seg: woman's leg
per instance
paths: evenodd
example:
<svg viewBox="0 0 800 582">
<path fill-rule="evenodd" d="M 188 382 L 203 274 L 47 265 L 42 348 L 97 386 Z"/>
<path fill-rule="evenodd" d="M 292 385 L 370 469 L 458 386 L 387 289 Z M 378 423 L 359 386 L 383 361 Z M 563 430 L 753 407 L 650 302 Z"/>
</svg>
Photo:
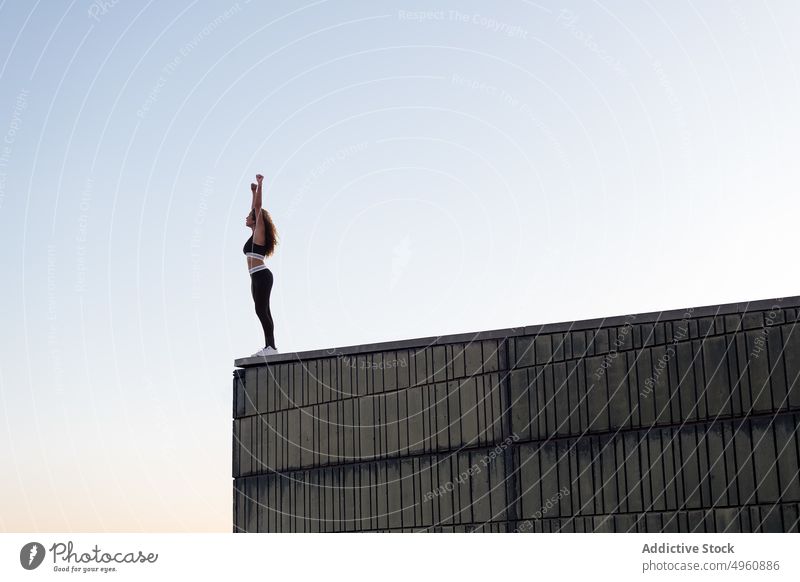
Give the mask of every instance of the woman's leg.
<svg viewBox="0 0 800 582">
<path fill-rule="evenodd" d="M 255 310 L 263 329 L 265 340 L 265 345 L 277 349 L 274 337 L 274 323 L 272 318 L 269 304 L 272 286 L 273 286 L 273 276 L 269 268 L 256 272 L 251 275 L 252 279 L 251 288 L 255 306 Z"/>
</svg>

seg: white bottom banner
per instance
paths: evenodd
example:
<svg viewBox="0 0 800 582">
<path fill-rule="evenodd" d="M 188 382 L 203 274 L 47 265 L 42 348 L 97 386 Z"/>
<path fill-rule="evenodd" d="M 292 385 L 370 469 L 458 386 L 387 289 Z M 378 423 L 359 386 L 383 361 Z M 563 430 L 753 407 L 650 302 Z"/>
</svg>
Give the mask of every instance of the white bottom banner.
<svg viewBox="0 0 800 582">
<path fill-rule="evenodd" d="M 522 576 L 535 580 L 548 576 L 584 577 L 595 580 L 799 580 L 800 536 L 793 534 L 392 534 L 90 534 L 41 533 L 37 534 L 0 534 L 0 580 L 175 580 L 189 575 L 207 579 L 231 580 L 238 576 L 261 575 L 264 579 L 323 580 L 436 580 L 508 580 Z"/>
</svg>

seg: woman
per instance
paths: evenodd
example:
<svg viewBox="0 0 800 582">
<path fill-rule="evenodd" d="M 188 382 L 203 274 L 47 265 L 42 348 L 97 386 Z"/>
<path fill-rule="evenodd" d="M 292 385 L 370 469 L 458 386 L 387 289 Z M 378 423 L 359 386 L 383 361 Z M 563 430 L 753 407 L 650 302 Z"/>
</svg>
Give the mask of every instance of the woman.
<svg viewBox="0 0 800 582">
<path fill-rule="evenodd" d="M 273 274 L 264 263 L 264 259 L 272 254 L 277 243 L 277 232 L 271 217 L 267 210 L 262 208 L 262 187 L 263 175 L 257 174 L 257 183 L 251 184 L 252 198 L 251 210 L 246 219 L 246 226 L 252 229 L 253 233 L 245 244 L 243 251 L 247 258 L 248 267 L 251 279 L 251 290 L 255 306 L 255 310 L 263 329 L 266 346 L 252 356 L 264 356 L 278 353 L 274 338 L 274 325 L 269 306 L 270 295 L 273 283 Z"/>
</svg>

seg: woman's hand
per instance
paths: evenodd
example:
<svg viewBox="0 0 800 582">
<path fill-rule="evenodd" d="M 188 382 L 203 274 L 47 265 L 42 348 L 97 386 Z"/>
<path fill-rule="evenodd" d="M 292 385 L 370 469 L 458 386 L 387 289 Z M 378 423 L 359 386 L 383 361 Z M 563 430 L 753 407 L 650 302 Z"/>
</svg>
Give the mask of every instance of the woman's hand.
<svg viewBox="0 0 800 582">
<path fill-rule="evenodd" d="M 258 211 L 256 215 L 260 215 L 260 210 L 262 206 L 262 187 L 263 175 L 256 174 L 257 184 L 251 184 L 251 188 L 253 191 L 253 200 L 252 207 Z"/>
</svg>

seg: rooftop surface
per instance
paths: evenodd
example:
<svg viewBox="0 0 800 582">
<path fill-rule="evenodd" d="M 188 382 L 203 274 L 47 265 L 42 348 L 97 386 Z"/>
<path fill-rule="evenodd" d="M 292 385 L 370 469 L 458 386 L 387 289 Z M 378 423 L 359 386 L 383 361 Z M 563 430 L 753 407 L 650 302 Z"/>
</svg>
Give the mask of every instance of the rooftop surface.
<svg viewBox="0 0 800 582">
<path fill-rule="evenodd" d="M 390 341 L 314 350 L 282 353 L 270 356 L 238 358 L 234 362 L 235 367 L 242 368 L 267 364 L 353 354 L 358 354 L 441 345 L 536 334 L 592 329 L 626 324 L 632 315 L 636 316 L 636 323 L 644 323 L 682 319 L 685 315 L 687 310 L 692 309 L 692 318 L 740 313 L 770 309 L 774 304 L 783 307 L 800 307 L 800 296 L 784 297 L 697 307 L 688 307 L 664 311 L 658 311 L 636 314 L 629 314 L 567 322 L 550 323 L 465 333 Z"/>
</svg>

